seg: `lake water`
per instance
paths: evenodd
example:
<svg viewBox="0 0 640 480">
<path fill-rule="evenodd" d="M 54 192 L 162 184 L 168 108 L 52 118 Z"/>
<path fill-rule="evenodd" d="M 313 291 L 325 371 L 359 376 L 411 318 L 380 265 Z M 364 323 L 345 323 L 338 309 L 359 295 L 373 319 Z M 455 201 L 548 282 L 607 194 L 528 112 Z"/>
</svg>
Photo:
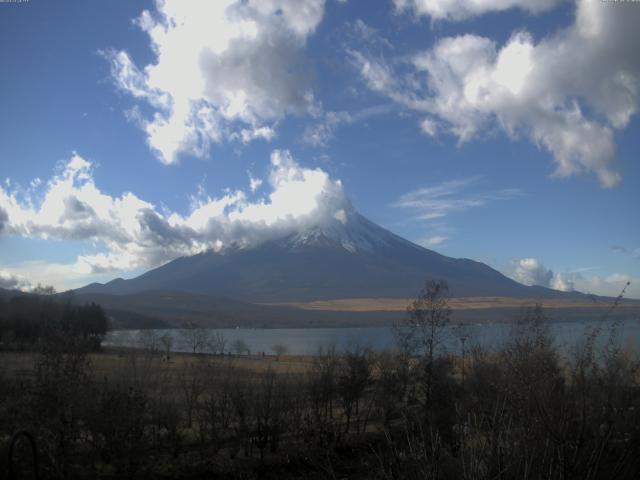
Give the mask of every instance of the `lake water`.
<svg viewBox="0 0 640 480">
<path fill-rule="evenodd" d="M 380 350 L 391 348 L 396 344 L 396 335 L 391 327 L 370 327 L 366 328 L 263 329 L 207 329 L 207 336 L 211 339 L 217 334 L 221 334 L 226 342 L 226 351 L 232 351 L 232 343 L 240 340 L 244 342 L 252 354 L 264 352 L 268 355 L 273 353 L 273 346 L 277 344 L 286 345 L 288 354 L 307 355 L 316 355 L 320 350 L 335 347 L 338 352 L 357 346 Z M 597 327 L 602 331 L 598 341 L 602 344 L 607 341 L 614 325 L 618 343 L 622 346 L 629 344 L 640 345 L 640 319 L 622 321 L 616 324 L 610 321 L 568 322 L 555 322 L 548 325 L 558 348 L 565 351 L 585 337 L 586 333 Z M 160 330 L 118 330 L 109 332 L 103 344 L 112 346 L 143 347 L 155 343 L 158 348 L 163 348 L 161 338 L 170 339 L 170 350 L 177 352 L 191 352 L 189 342 L 190 332 L 179 329 Z M 514 326 L 510 324 L 484 324 L 480 325 L 466 325 L 462 328 L 448 326 L 443 335 L 443 343 L 449 351 L 460 352 L 461 337 L 467 337 L 466 347 L 477 344 L 487 347 L 496 347 L 508 340 L 513 333 Z M 203 351 L 212 351 L 209 347 Z"/>
</svg>

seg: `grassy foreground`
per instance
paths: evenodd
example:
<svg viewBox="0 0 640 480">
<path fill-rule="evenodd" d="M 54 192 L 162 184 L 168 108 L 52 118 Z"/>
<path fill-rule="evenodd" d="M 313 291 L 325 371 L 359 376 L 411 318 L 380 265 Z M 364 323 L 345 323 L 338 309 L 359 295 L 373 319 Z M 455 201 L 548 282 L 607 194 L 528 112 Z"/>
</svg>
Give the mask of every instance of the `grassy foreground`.
<svg viewBox="0 0 640 480">
<path fill-rule="evenodd" d="M 514 479 L 635 479 L 640 468 L 640 365 L 636 353 L 619 348 L 615 331 L 592 330 L 566 355 L 559 354 L 539 311 L 516 325 L 510 340 L 501 349 L 483 350 L 469 341 L 463 356 L 453 357 L 438 349 L 439 341 L 437 323 L 422 323 L 421 349 L 400 341 L 395 351 L 373 352 L 356 348 L 341 355 L 329 350 L 315 357 L 287 356 L 247 357 L 173 354 L 169 357 L 156 350 L 107 349 L 92 353 L 77 338 L 61 336 L 43 337 L 36 352 L 0 352 L 0 469 L 29 479 L 35 463 L 25 434 L 18 439 L 9 465 L 8 450 L 12 433 L 25 430 L 36 441 L 40 478 L 199 478 Z M 596 348 L 598 337 L 604 337 L 604 347 Z"/>
</svg>

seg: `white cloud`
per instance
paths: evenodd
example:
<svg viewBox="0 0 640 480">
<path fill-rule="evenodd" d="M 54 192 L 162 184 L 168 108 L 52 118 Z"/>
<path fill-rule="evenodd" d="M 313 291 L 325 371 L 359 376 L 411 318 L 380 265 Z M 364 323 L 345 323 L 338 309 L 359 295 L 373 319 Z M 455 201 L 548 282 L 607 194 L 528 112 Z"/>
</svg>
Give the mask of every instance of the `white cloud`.
<svg viewBox="0 0 640 480">
<path fill-rule="evenodd" d="M 632 277 L 626 274 L 616 273 L 610 275 L 605 278 L 605 281 L 611 283 L 624 283 L 632 281 Z"/>
<path fill-rule="evenodd" d="M 94 281 L 107 281 L 113 279 L 112 275 L 103 273 L 93 273 L 87 274 L 80 264 L 77 262 L 67 264 L 44 261 L 28 261 L 4 266 L 6 272 L 22 281 L 22 285 L 18 289 L 25 291 L 32 291 L 37 284 L 46 285 L 52 285 L 56 290 L 60 292 L 79 287 Z"/>
<path fill-rule="evenodd" d="M 185 153 L 200 157 L 208 155 L 211 145 L 227 138 L 247 142 L 259 138 L 270 140 L 275 134 L 273 125 L 287 114 L 303 114 L 315 107 L 307 66 L 302 53 L 307 39 L 313 33 L 323 17 L 325 0 L 267 0 L 196 2 L 177 0 L 156 0 L 156 12 L 144 11 L 135 23 L 148 35 L 156 60 L 140 70 L 125 51 L 109 51 L 105 53 L 110 62 L 113 76 L 117 86 L 139 100 L 146 101 L 155 111 L 150 119 L 140 119 L 149 144 L 163 162 L 169 164 L 177 162 L 179 155 Z"/>
<path fill-rule="evenodd" d="M 534 285 L 550 287 L 553 277 L 553 272 L 545 267 L 540 261 L 534 258 L 524 258 L 516 261 L 514 277 L 517 281 L 526 285 Z"/>
<path fill-rule="evenodd" d="M 321 121 L 306 128 L 303 135 L 303 141 L 309 145 L 316 147 L 326 146 L 333 137 L 337 128 L 344 124 L 349 124 L 353 122 L 353 118 L 348 112 L 342 111 L 338 112 L 330 111 L 324 114 Z"/>
<path fill-rule="evenodd" d="M 481 193 L 466 193 L 468 189 L 479 182 L 480 177 L 470 177 L 462 179 L 450 180 L 437 185 L 414 190 L 402 195 L 392 206 L 411 209 L 417 212 L 417 218 L 423 220 L 431 220 L 444 217 L 451 213 L 465 211 L 472 208 L 481 207 L 492 201 L 507 200 L 523 195 L 521 190 L 513 188 Z"/>
<path fill-rule="evenodd" d="M 373 46 L 378 46 L 391 49 L 394 48 L 390 41 L 379 33 L 377 29 L 369 25 L 359 18 L 354 23 L 347 22 L 348 32 L 358 41 L 367 43 Z"/>
<path fill-rule="evenodd" d="M 318 120 L 306 128 L 303 134 L 303 141 L 307 144 L 313 147 L 326 147 L 335 136 L 335 132 L 343 125 L 350 125 L 368 120 L 369 118 L 390 113 L 393 109 L 393 105 L 387 104 L 382 104 L 365 108 L 351 113 L 344 111 L 323 111 L 320 107 L 315 115 Z"/>
<path fill-rule="evenodd" d="M 437 122 L 428 118 L 426 118 L 421 121 L 420 126 L 421 130 L 427 135 L 431 137 L 436 137 L 438 132 L 438 126 Z"/>
<path fill-rule="evenodd" d="M 575 23 L 536 42 L 526 31 L 517 31 L 502 46 L 489 38 L 469 34 L 443 38 L 432 48 L 416 55 L 408 63 L 411 72 L 404 74 L 379 56 L 353 51 L 348 54 L 369 88 L 387 96 L 406 108 L 428 115 L 422 131 L 431 136 L 436 132 L 446 132 L 456 136 L 461 143 L 468 142 L 496 129 L 503 131 L 511 138 L 525 137 L 552 154 L 555 164 L 554 177 L 566 177 L 581 173 L 594 173 L 604 187 L 614 187 L 622 178 L 614 168 L 615 154 L 614 132 L 625 128 L 640 106 L 640 58 L 635 47 L 640 41 L 640 10 L 633 5 L 610 4 L 596 0 L 576 0 Z M 524 2 L 465 2 L 466 5 L 504 5 Z M 458 2 L 424 2 L 433 8 Z"/>
<path fill-rule="evenodd" d="M 249 173 L 250 187 L 251 192 L 255 193 L 260 187 L 263 183 L 263 180 L 259 178 L 255 177 L 254 177 L 250 174 Z"/>
<path fill-rule="evenodd" d="M 613 297 L 616 297 L 624 291 L 624 297 L 640 299 L 640 278 L 634 277 L 630 275 L 621 273 L 615 273 L 605 276 L 585 276 L 579 275 L 575 280 L 575 289 L 583 292 Z"/>
<path fill-rule="evenodd" d="M 267 180 L 269 191 L 253 202 L 247 201 L 247 195 L 243 190 L 229 191 L 220 197 L 210 197 L 202 190 L 193 198 L 190 212 L 186 215 L 161 209 L 129 192 L 113 197 L 102 192 L 94 182 L 91 162 L 75 154 L 47 184 L 41 201 L 36 204 L 31 197 L 24 198 L 14 191 L 0 187 L 0 212 L 4 212 L 1 233 L 33 238 L 72 239 L 102 242 L 107 248 L 96 254 L 80 255 L 74 265 L 66 267 L 77 275 L 89 275 L 157 266 L 178 256 L 190 255 L 212 249 L 218 250 L 230 244 L 249 246 L 336 218 L 351 208 L 339 180 L 333 180 L 324 170 L 305 168 L 296 163 L 288 151 L 275 150 L 271 156 L 271 164 Z M 263 180 L 253 177 L 251 187 L 254 191 Z"/>
<path fill-rule="evenodd" d="M 427 231 L 422 237 L 413 240 L 426 248 L 431 248 L 441 245 L 450 238 L 454 230 L 444 221 L 447 216 L 487 205 L 488 203 L 513 199 L 522 195 L 522 191 L 516 188 L 504 189 L 486 192 L 478 192 L 477 187 L 482 178 L 476 176 L 446 181 L 439 184 L 414 190 L 401 195 L 399 199 L 392 203 L 392 207 L 407 209 L 413 212 L 413 220 L 423 221 Z"/>
<path fill-rule="evenodd" d="M 351 49 L 347 49 L 347 53 L 352 63 L 356 66 L 368 87 L 372 90 L 383 93 L 399 103 L 408 103 L 404 101 L 404 92 L 399 91 L 400 87 L 397 83 L 393 69 L 388 65 L 384 59 L 365 54 L 359 51 Z"/>
<path fill-rule="evenodd" d="M 640 247 L 636 248 L 628 248 L 624 246 L 620 245 L 612 245 L 610 248 L 611 251 L 615 252 L 620 254 L 627 255 L 633 258 L 640 258 Z M 0 219 L 0 223 L 1 225 L 1 221 Z"/>
<path fill-rule="evenodd" d="M 445 242 L 448 238 L 447 236 L 441 235 L 436 235 L 427 238 L 423 240 L 423 241 L 419 243 L 426 248 L 431 248 L 440 245 Z"/>
<path fill-rule="evenodd" d="M 575 280 L 582 277 L 577 273 L 555 273 L 544 265 L 540 260 L 533 258 L 522 258 L 514 261 L 514 267 L 511 276 L 517 281 L 525 285 L 535 285 L 550 288 L 561 291 L 567 292 L 575 290 Z"/>
<path fill-rule="evenodd" d="M 575 290 L 575 282 L 571 275 L 563 274 L 565 273 L 558 272 L 553 275 L 553 278 L 550 284 L 550 287 L 556 290 L 567 292 Z"/>
<path fill-rule="evenodd" d="M 552 9 L 564 0 L 393 0 L 395 7 L 398 12 L 403 12 L 409 10 L 417 16 L 428 16 L 435 20 L 451 20 L 449 21 L 461 20 L 491 12 L 497 12 L 517 8 L 536 14 Z"/>
<path fill-rule="evenodd" d="M 275 130 L 270 127 L 263 127 L 265 126 L 251 129 L 243 129 L 238 132 L 234 132 L 230 134 L 230 138 L 234 140 L 239 140 L 245 144 L 249 143 L 254 140 L 259 139 L 263 139 L 269 141 L 275 138 L 276 134 Z"/>
<path fill-rule="evenodd" d="M 555 272 L 551 269 L 546 267 L 541 261 L 535 258 L 514 259 L 513 266 L 505 273 L 525 285 L 538 285 L 562 291 L 573 291 L 606 296 L 617 297 L 626 287 L 625 298 L 640 298 L 640 279 L 624 273 L 614 273 L 606 276 L 598 275 L 588 275 L 584 273 L 598 269 L 594 267 L 588 267 L 566 272 Z"/>
</svg>

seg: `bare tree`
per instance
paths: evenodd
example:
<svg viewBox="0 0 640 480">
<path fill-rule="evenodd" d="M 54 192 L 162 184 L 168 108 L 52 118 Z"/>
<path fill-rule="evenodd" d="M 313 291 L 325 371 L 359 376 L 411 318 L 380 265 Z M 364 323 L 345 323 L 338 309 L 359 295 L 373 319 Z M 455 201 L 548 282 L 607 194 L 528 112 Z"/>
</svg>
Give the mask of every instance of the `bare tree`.
<svg viewBox="0 0 640 480">
<path fill-rule="evenodd" d="M 424 389 L 425 401 L 425 407 L 430 408 L 433 395 L 434 375 L 434 363 L 436 355 L 440 352 L 443 346 L 444 330 L 450 321 L 451 311 L 449 304 L 449 292 L 447 283 L 443 280 L 437 281 L 432 280 L 426 282 L 424 287 L 420 294 L 407 308 L 408 314 L 406 337 L 407 342 L 414 346 L 422 357 L 423 375 L 422 385 Z"/>
<path fill-rule="evenodd" d="M 155 331 L 151 330 L 140 330 L 137 335 L 135 341 L 136 345 L 144 349 L 149 353 L 154 353 L 158 350 L 159 346 L 159 340 L 158 336 Z"/>
<path fill-rule="evenodd" d="M 71 464 L 72 451 L 75 444 L 81 437 L 83 415 L 91 370 L 91 363 L 85 343 L 79 337 L 70 335 L 61 324 L 52 322 L 47 327 L 47 331 L 39 345 L 40 351 L 36 359 L 33 398 L 29 415 L 37 433 L 41 450 L 50 460 L 56 476 L 67 478 Z"/>
<path fill-rule="evenodd" d="M 199 399 L 204 392 L 203 375 L 202 366 L 194 363 L 189 363 L 182 368 L 178 376 L 178 383 L 182 392 L 184 401 L 184 405 L 186 412 L 186 423 L 189 428 L 193 425 L 193 414 L 198 404 Z"/>
<path fill-rule="evenodd" d="M 288 351 L 288 346 L 282 343 L 277 343 L 272 346 L 272 349 L 276 355 L 278 360 L 280 356 L 285 355 Z"/>
<path fill-rule="evenodd" d="M 173 337 L 168 333 L 164 333 L 160 338 L 160 343 L 162 344 L 165 354 L 165 358 L 168 360 L 170 357 L 171 348 L 173 344 Z"/>
<path fill-rule="evenodd" d="M 231 347 L 234 352 L 239 356 L 246 352 L 248 353 L 249 352 L 249 348 L 246 342 L 242 339 L 237 339 L 232 343 Z"/>
<path fill-rule="evenodd" d="M 198 424 L 202 440 L 208 443 L 216 450 L 220 447 L 224 439 L 229 436 L 232 430 L 231 425 L 234 412 L 232 393 L 238 373 L 236 368 L 230 363 L 225 364 L 222 370 L 219 363 L 212 362 L 205 366 L 206 371 L 203 377 L 204 387 L 202 400 L 199 404 L 198 415 Z"/>
<path fill-rule="evenodd" d="M 384 351 L 376 355 L 375 371 L 377 372 L 377 376 L 375 384 L 374 400 L 378 411 L 378 415 L 382 418 L 384 427 L 388 429 L 393 419 L 399 416 L 404 407 L 409 381 L 409 359 L 400 352 Z"/>
<path fill-rule="evenodd" d="M 52 286 L 47 285 L 43 285 L 39 282 L 36 287 L 33 289 L 32 293 L 38 295 L 54 295 L 57 293 L 56 289 Z"/>
<path fill-rule="evenodd" d="M 227 343 L 227 339 L 222 332 L 216 332 L 211 336 L 209 337 L 208 346 L 211 352 L 215 354 L 219 354 L 224 355 Z"/>
<path fill-rule="evenodd" d="M 337 374 L 339 362 L 334 345 L 324 351 L 321 347 L 313 360 L 313 367 L 307 374 L 306 387 L 309 401 L 309 416 L 305 441 L 312 440 L 320 445 L 327 446 L 334 443 L 338 436 L 338 421 L 335 417 L 334 406 L 337 394 Z"/>
<path fill-rule="evenodd" d="M 338 392 L 341 398 L 344 412 L 346 418 L 345 433 L 348 433 L 354 417 L 356 420 L 356 432 L 359 433 L 359 423 L 357 420 L 360 415 L 361 406 L 360 404 L 367 388 L 372 382 L 372 362 L 370 353 L 356 346 L 346 352 L 340 363 L 337 382 Z M 366 417 L 362 424 L 366 425 Z"/>
<path fill-rule="evenodd" d="M 202 353 L 210 343 L 210 333 L 208 329 L 199 326 L 191 322 L 188 323 L 186 328 L 180 330 L 180 334 L 183 340 L 188 346 L 192 353 Z"/>
</svg>

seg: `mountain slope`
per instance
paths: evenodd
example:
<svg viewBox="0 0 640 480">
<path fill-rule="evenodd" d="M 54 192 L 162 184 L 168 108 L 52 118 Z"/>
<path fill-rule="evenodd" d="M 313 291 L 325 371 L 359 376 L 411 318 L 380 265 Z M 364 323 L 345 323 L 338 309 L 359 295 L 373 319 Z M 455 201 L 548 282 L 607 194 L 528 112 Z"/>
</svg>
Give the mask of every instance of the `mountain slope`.
<svg viewBox="0 0 640 480">
<path fill-rule="evenodd" d="M 452 296 L 503 296 L 533 298 L 551 298 L 581 296 L 577 293 L 564 293 L 540 287 L 528 287 L 520 284 L 482 263 L 467 259 L 453 259 L 416 245 L 390 232 L 352 211 L 341 218 L 334 218 L 320 226 L 316 225 L 300 232 L 266 242 L 252 248 L 230 247 L 218 252 L 211 251 L 188 257 L 179 258 L 130 280 L 117 279 L 105 284 L 92 284 L 77 290 L 76 293 L 130 294 L 153 290 L 168 290 L 221 296 L 249 302 L 283 302 L 364 297 L 411 298 L 417 294 L 426 279 L 444 279 L 448 282 Z"/>
</svg>

